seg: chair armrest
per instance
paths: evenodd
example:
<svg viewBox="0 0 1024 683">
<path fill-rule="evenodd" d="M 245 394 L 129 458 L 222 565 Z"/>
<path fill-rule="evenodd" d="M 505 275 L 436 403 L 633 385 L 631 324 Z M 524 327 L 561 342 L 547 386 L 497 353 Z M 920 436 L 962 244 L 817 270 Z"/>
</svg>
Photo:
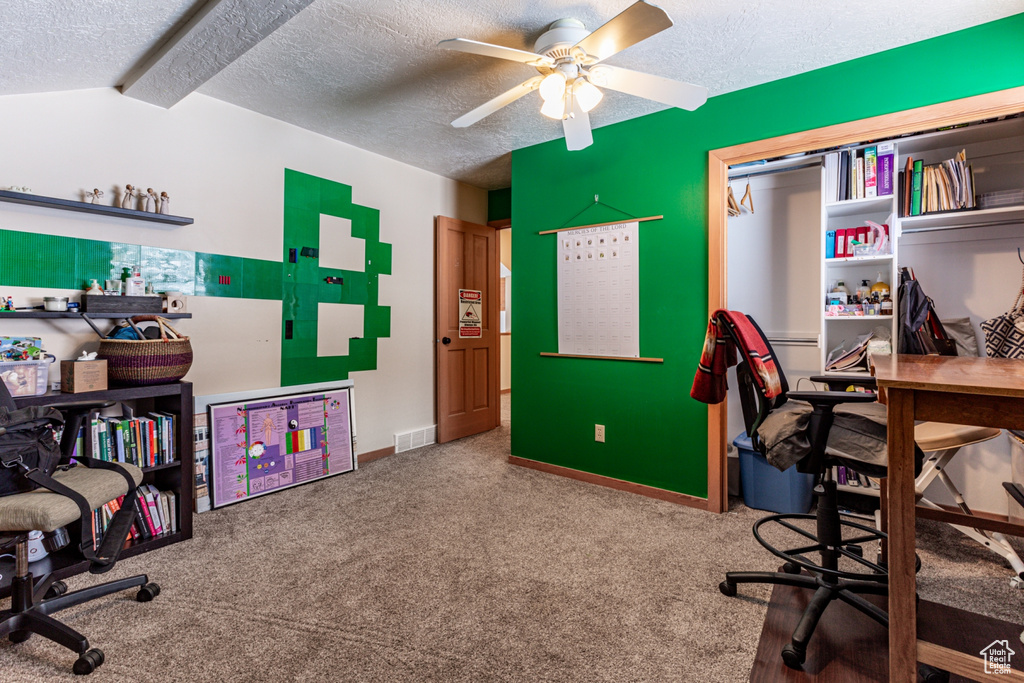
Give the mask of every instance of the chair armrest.
<svg viewBox="0 0 1024 683">
<path fill-rule="evenodd" d="M 821 375 L 808 377 L 813 382 L 826 384 L 830 391 L 842 391 L 842 388 L 851 385 L 873 389 L 877 389 L 877 383 L 875 377 L 866 377 L 862 378 L 856 377 L 845 377 L 841 378 L 833 376 L 824 376 Z"/>
<path fill-rule="evenodd" d="M 794 392 L 790 391 L 786 396 L 790 399 L 804 401 L 809 403 L 816 407 L 821 406 L 833 406 L 845 403 L 871 403 L 877 400 L 877 395 L 860 392 L 832 391 L 820 391 Z"/>
</svg>

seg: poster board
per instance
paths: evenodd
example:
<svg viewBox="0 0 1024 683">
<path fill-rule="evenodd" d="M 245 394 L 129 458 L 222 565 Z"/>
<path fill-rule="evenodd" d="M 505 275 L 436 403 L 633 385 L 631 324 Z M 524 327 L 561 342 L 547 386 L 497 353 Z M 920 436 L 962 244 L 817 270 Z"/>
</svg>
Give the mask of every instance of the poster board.
<svg viewBox="0 0 1024 683">
<path fill-rule="evenodd" d="M 257 398 L 208 405 L 209 441 L 209 483 L 212 507 L 216 508 L 342 473 L 355 470 L 351 389 L 347 387 L 277 397 Z"/>
<path fill-rule="evenodd" d="M 640 358 L 639 323 L 639 275 L 638 220 L 559 231 L 557 237 L 558 354 L 563 355 Z"/>
</svg>

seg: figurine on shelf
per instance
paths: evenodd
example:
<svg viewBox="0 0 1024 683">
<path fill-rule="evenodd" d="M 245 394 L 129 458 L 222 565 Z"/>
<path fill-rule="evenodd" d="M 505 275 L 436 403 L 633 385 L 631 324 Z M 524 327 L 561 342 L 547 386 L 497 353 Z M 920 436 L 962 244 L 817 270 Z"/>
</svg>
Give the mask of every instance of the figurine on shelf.
<svg viewBox="0 0 1024 683">
<path fill-rule="evenodd" d="M 169 205 L 170 199 L 167 192 L 161 192 L 158 201 L 158 213 L 163 214 L 169 214 Z"/>
<path fill-rule="evenodd" d="M 128 209 L 133 209 L 133 201 L 136 196 L 136 189 L 130 184 L 126 184 L 121 203 L 121 208 Z"/>
<path fill-rule="evenodd" d="M 146 194 L 142 197 L 144 204 L 143 210 L 147 212 L 155 211 L 156 207 L 156 203 L 158 198 L 154 188 L 147 188 Z"/>
<path fill-rule="evenodd" d="M 1 310 L 8 312 L 12 312 L 15 311 L 15 305 L 14 307 L 13 297 L 9 296 L 5 300 L 0 297 L 0 302 L 3 306 Z"/>
<path fill-rule="evenodd" d="M 86 198 L 89 199 L 92 204 L 98 203 L 98 199 L 104 196 L 104 192 L 98 189 L 94 189 L 90 192 L 86 193 Z"/>
</svg>

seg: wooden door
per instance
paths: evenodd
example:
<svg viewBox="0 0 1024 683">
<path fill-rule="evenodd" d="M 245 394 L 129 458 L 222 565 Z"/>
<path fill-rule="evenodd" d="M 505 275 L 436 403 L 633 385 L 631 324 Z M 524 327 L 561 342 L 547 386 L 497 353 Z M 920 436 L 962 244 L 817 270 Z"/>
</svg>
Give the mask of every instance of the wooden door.
<svg viewBox="0 0 1024 683">
<path fill-rule="evenodd" d="M 441 443 L 496 428 L 500 420 L 499 387 L 499 321 L 497 292 L 499 271 L 498 231 L 490 227 L 439 216 L 436 220 L 435 297 L 437 442 Z M 479 328 L 459 327 L 464 308 L 460 305 L 460 289 L 466 297 L 477 291 L 481 293 L 479 312 Z"/>
</svg>

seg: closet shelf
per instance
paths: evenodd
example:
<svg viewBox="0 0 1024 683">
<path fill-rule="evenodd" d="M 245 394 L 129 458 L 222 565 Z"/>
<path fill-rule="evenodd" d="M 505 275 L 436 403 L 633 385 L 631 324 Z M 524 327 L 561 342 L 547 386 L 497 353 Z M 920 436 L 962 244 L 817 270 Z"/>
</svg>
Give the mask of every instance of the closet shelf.
<svg viewBox="0 0 1024 683">
<path fill-rule="evenodd" d="M 825 316 L 824 319 L 827 322 L 831 321 L 844 320 L 892 320 L 893 316 L 891 315 L 867 315 L 857 316 Z"/>
<path fill-rule="evenodd" d="M 123 208 L 89 203 L 4 190 L 0 190 L 0 201 L 5 202 L 30 205 L 70 211 L 133 219 L 157 223 L 169 226 L 179 226 L 188 225 L 194 222 L 192 218 Z"/>
<path fill-rule="evenodd" d="M 850 216 L 867 213 L 876 213 L 891 212 L 893 204 L 893 198 L 891 194 L 878 197 L 838 201 L 825 204 L 826 216 L 833 217 Z"/>
<path fill-rule="evenodd" d="M 946 212 L 904 217 L 900 219 L 903 234 L 928 231 L 980 227 L 1018 223 L 1024 223 L 1024 206 L 1020 205 L 983 209 L 973 209 L 956 212 Z"/>
<path fill-rule="evenodd" d="M 857 266 L 862 265 L 870 265 L 876 263 L 889 263 L 893 258 L 893 254 L 883 254 L 885 255 L 873 256 L 850 257 L 838 258 L 831 258 L 825 259 L 826 265 L 830 267 Z"/>
</svg>

